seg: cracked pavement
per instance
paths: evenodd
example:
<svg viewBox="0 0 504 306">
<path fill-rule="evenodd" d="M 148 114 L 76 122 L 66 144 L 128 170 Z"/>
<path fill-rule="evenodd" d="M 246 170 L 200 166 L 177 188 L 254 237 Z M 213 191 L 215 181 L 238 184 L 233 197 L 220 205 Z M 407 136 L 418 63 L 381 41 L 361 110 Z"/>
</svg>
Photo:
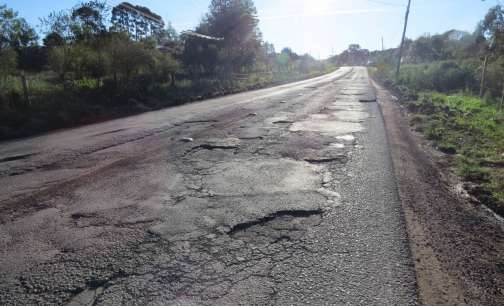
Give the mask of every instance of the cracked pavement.
<svg viewBox="0 0 504 306">
<path fill-rule="evenodd" d="M 418 305 L 416 278 L 409 249 L 403 214 L 399 200 L 383 120 L 365 68 L 344 67 L 331 74 L 301 82 L 204 101 L 132 117 L 5 143 L 0 148 L 0 305 L 52 304 L 74 305 Z"/>
</svg>

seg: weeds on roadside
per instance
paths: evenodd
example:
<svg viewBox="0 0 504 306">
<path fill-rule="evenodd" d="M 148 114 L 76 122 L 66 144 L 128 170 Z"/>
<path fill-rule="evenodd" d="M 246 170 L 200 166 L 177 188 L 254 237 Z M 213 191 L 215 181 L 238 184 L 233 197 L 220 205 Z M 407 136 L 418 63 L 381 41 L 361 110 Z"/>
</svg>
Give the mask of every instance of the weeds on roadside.
<svg viewBox="0 0 504 306">
<path fill-rule="evenodd" d="M 504 113 L 500 112 L 495 106 L 487 103 L 483 100 L 475 97 L 462 95 L 448 95 L 436 93 L 421 93 L 416 101 L 407 103 L 407 107 L 413 114 L 410 120 L 411 125 L 417 130 L 423 132 L 426 137 L 433 142 L 434 146 L 444 153 L 451 154 L 456 154 L 456 165 L 458 174 L 465 180 L 478 186 L 478 192 L 492 195 L 486 199 L 487 204 L 491 205 L 500 210 L 504 210 Z"/>
</svg>

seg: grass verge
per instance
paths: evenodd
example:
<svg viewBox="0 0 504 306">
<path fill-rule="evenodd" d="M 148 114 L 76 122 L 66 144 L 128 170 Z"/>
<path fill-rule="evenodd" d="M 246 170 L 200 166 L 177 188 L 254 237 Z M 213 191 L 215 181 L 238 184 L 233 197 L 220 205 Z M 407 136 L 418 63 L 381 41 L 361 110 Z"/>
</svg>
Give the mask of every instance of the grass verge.
<svg viewBox="0 0 504 306">
<path fill-rule="evenodd" d="M 447 154 L 455 155 L 456 169 L 461 178 L 465 181 L 467 190 L 481 201 L 499 214 L 504 216 L 504 113 L 500 112 L 495 106 L 488 104 L 476 97 L 461 95 L 448 95 L 437 93 L 428 93 L 424 92 L 418 94 L 416 101 L 404 103 L 411 114 L 410 123 L 415 130 L 424 134 L 433 144 L 438 149 Z"/>
</svg>

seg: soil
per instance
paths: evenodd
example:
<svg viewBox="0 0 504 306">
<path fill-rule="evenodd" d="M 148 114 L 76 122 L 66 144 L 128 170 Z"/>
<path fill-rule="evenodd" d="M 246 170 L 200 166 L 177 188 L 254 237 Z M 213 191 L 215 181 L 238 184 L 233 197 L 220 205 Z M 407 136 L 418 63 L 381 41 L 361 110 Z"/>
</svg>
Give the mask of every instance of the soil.
<svg viewBox="0 0 504 306">
<path fill-rule="evenodd" d="M 399 192 L 405 215 L 410 243 L 416 270 L 421 302 L 426 305 L 501 305 L 504 300 L 504 223 L 489 210 L 471 200 L 460 186 L 458 179 L 453 173 L 452 157 L 436 151 L 419 135 L 412 131 L 408 123 L 406 111 L 401 108 L 396 98 L 378 84 L 374 83 L 386 126 Z"/>
</svg>

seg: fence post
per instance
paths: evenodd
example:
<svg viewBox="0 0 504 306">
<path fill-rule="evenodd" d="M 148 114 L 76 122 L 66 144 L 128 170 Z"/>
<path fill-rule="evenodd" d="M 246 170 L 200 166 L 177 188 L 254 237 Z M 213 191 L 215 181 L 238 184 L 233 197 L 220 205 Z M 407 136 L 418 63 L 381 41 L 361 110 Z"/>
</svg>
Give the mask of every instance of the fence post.
<svg viewBox="0 0 504 306">
<path fill-rule="evenodd" d="M 504 102 L 504 85 L 503 83 L 502 96 L 501 94 L 500 108 L 500 112 L 504 111 L 503 110 Z"/>
<path fill-rule="evenodd" d="M 26 104 L 29 105 L 30 105 L 29 95 L 28 88 L 28 82 L 26 77 L 24 73 L 25 72 L 21 72 L 21 76 L 20 74 L 22 86 L 24 99 Z"/>
</svg>

